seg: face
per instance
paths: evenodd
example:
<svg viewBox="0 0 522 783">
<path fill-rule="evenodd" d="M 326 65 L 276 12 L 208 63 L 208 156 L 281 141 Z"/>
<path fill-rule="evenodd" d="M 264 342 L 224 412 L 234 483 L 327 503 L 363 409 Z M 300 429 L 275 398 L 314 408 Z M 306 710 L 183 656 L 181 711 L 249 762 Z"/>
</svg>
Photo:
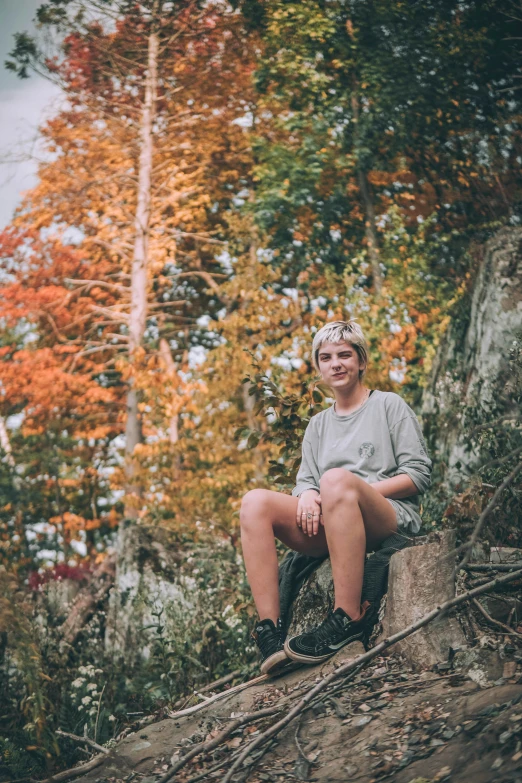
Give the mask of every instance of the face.
<svg viewBox="0 0 522 783">
<path fill-rule="evenodd" d="M 323 345 L 319 351 L 318 358 L 318 364 L 323 380 L 333 389 L 351 386 L 359 382 L 359 373 L 363 366 L 355 349 L 350 343 L 345 342 L 341 343 L 327 343 Z"/>
</svg>

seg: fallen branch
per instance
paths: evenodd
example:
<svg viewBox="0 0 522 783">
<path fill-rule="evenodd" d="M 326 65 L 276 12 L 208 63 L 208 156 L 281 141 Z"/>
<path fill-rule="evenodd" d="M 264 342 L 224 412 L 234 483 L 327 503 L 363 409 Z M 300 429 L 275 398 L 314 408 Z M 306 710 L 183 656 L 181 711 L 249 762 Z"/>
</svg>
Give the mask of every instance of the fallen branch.
<svg viewBox="0 0 522 783">
<path fill-rule="evenodd" d="M 511 627 L 493 618 L 480 603 L 477 599 L 472 599 L 473 605 L 478 609 L 488 622 L 499 627 L 503 629 L 512 635 L 514 634 L 518 635 L 522 637 L 522 635 L 516 631 Z"/>
<path fill-rule="evenodd" d="M 80 766 L 58 773 L 51 777 L 44 780 L 38 781 L 38 783 L 62 783 L 63 781 L 67 781 L 83 775 L 84 773 L 89 772 L 99 766 L 106 758 L 105 754 L 100 753 L 100 754 L 84 764 Z M 27 779 L 33 782 L 34 783 L 34 779 Z"/>
<path fill-rule="evenodd" d="M 498 585 L 522 576 L 522 569 L 496 578 L 486 584 L 468 591 L 445 602 L 428 613 L 414 623 L 378 644 L 371 650 L 342 665 L 309 690 L 305 696 L 282 718 L 253 740 L 244 750 L 231 766 L 221 783 L 229 783 L 237 769 L 241 766 L 251 753 L 266 741 L 272 738 L 284 728 L 298 715 L 303 711 L 316 695 L 325 689 L 331 682 L 370 661 L 397 642 L 413 633 L 434 620 L 443 612 L 492 589 Z"/>
<path fill-rule="evenodd" d="M 518 569 L 522 566 L 522 562 L 518 561 L 520 562 L 509 564 L 505 563 L 491 564 L 468 564 L 462 567 L 467 571 L 485 572 L 489 572 L 493 571 L 506 572 L 512 571 Z"/>
<path fill-rule="evenodd" d="M 215 681 L 204 686 L 200 688 L 198 692 L 202 694 L 216 689 L 216 688 L 226 684 L 234 679 L 238 677 L 242 674 L 242 669 L 237 669 Z"/>
<path fill-rule="evenodd" d="M 77 742 L 86 744 L 93 748 L 99 752 L 107 755 L 110 751 L 106 748 L 100 745 L 86 736 L 81 736 L 70 733 L 60 730 L 56 730 L 57 735 L 66 737 L 73 740 Z"/>
<path fill-rule="evenodd" d="M 231 721 L 220 733 L 210 740 L 199 743 L 178 760 L 165 775 L 161 777 L 157 783 L 166 783 L 183 767 L 192 759 L 202 753 L 208 753 L 218 746 L 235 731 L 242 726 L 252 722 L 274 714 L 281 711 L 281 708 L 275 707 L 271 707 L 255 712 L 246 714 Z"/>
<path fill-rule="evenodd" d="M 211 767 L 185 780 L 184 783 L 198 783 L 198 781 L 202 780 L 231 762 L 240 755 L 241 749 L 234 754 L 227 755 L 214 765 Z M 256 759 L 257 762 L 270 748 L 272 743 L 269 741 L 263 750 Z"/>
<path fill-rule="evenodd" d="M 358 699 L 353 700 L 352 703 L 356 705 L 379 697 L 379 696 L 408 688 L 430 687 L 445 679 L 449 679 L 462 676 L 458 673 L 453 672 L 447 675 L 438 675 L 428 680 L 413 680 L 396 684 L 365 694 Z M 327 695 L 329 697 L 343 691 L 344 683 L 330 690 Z M 360 684 L 357 682 L 350 684 L 350 687 L 355 687 Z"/>
<path fill-rule="evenodd" d="M 270 679 L 268 675 L 263 674 L 245 683 L 240 684 L 220 693 L 214 695 L 201 703 L 185 709 L 175 712 L 171 712 L 167 713 L 168 717 L 172 719 L 176 719 L 182 717 L 193 714 L 205 708 L 210 704 L 227 697 L 242 690 Z"/>
</svg>

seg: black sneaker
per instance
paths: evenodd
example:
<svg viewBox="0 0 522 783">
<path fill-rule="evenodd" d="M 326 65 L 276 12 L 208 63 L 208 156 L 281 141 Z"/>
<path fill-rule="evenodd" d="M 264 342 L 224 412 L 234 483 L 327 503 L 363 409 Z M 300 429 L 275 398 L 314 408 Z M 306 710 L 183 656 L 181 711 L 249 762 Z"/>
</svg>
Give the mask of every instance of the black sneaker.
<svg viewBox="0 0 522 783">
<path fill-rule="evenodd" d="M 353 621 L 342 608 L 338 608 L 327 616 L 325 620 L 316 628 L 309 632 L 289 639 L 284 643 L 284 649 L 287 656 L 294 661 L 311 664 L 320 663 L 333 655 L 346 645 L 354 641 L 362 640 L 364 635 L 365 615 L 370 603 L 366 602 L 361 608 L 361 616 L 357 621 Z"/>
<path fill-rule="evenodd" d="M 281 622 L 278 618 L 276 626 L 271 619 L 266 619 L 258 622 L 251 636 L 255 641 L 261 653 L 262 658 L 261 671 L 264 674 L 272 673 L 281 668 L 289 661 L 283 648 Z"/>
</svg>

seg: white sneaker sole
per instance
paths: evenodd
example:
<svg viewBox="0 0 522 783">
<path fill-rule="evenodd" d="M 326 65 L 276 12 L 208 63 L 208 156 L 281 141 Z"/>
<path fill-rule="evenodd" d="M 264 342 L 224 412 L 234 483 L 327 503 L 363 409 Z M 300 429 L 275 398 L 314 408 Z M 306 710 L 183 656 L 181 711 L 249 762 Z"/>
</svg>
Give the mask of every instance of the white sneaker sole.
<svg viewBox="0 0 522 783">
<path fill-rule="evenodd" d="M 283 668 L 285 664 L 289 662 L 288 658 L 284 650 L 280 650 L 267 658 L 261 665 L 261 674 L 272 674 L 278 671 Z"/>
<path fill-rule="evenodd" d="M 334 655 L 348 645 L 357 641 L 361 641 L 363 637 L 362 631 L 361 634 L 348 640 L 345 644 L 339 647 L 339 648 L 321 656 L 307 656 L 294 652 L 289 646 L 290 639 L 284 642 L 284 650 L 288 658 L 294 661 L 311 665 L 321 663 Z"/>
</svg>

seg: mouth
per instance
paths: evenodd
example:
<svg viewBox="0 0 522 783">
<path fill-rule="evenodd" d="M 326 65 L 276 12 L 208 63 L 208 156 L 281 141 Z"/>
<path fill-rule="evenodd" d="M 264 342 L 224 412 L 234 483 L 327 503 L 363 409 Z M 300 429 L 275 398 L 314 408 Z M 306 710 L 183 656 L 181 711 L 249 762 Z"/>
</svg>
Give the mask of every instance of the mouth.
<svg viewBox="0 0 522 783">
<path fill-rule="evenodd" d="M 340 378 L 345 376 L 347 374 L 343 372 L 341 373 L 337 373 L 333 374 L 332 378 Z"/>
</svg>

